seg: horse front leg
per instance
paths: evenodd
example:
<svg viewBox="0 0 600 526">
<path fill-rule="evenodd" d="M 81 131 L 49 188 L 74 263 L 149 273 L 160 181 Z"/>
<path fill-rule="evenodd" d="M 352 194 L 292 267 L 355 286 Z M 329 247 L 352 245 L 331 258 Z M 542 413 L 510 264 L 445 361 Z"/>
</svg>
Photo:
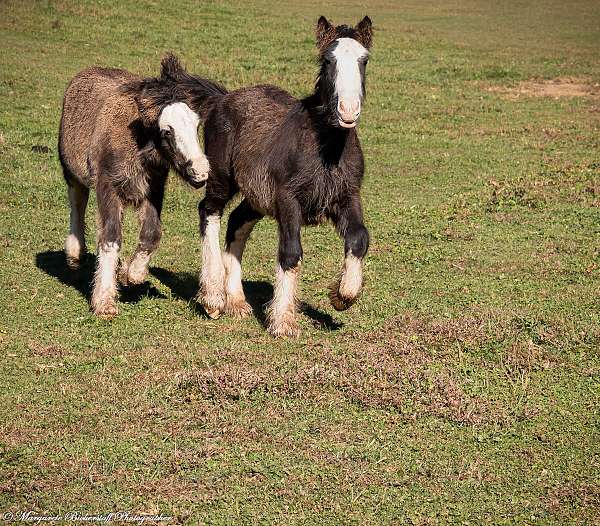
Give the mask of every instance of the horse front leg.
<svg viewBox="0 0 600 526">
<path fill-rule="evenodd" d="M 130 261 L 127 265 L 123 265 L 120 271 L 120 282 L 124 285 L 137 285 L 141 284 L 146 280 L 148 273 L 148 265 L 153 254 L 158 248 L 162 234 L 161 213 L 164 195 L 164 189 L 166 181 L 166 173 L 164 178 L 153 182 L 149 197 L 141 203 L 138 209 L 138 214 L 140 225 L 140 229 L 138 243 L 134 253 Z"/>
<path fill-rule="evenodd" d="M 109 183 L 99 182 L 97 188 L 98 216 L 97 267 L 95 274 L 91 304 L 94 314 L 104 318 L 111 318 L 119 314 L 116 302 L 117 286 L 116 274 L 119 262 L 119 256 L 122 240 L 122 215 L 123 209 L 121 201 L 111 188 Z"/>
<path fill-rule="evenodd" d="M 340 276 L 330 287 L 329 297 L 332 305 L 336 310 L 341 311 L 348 309 L 358 298 L 362 290 L 363 282 L 363 260 L 367 252 L 369 244 L 369 234 L 364 224 L 362 210 L 359 197 L 355 196 L 350 203 L 334 221 L 338 230 L 344 239 L 345 245 L 345 257 L 343 266 Z"/>
<path fill-rule="evenodd" d="M 217 319 L 225 310 L 225 304 L 226 298 L 224 282 L 225 278 L 225 271 L 221 253 L 219 237 L 221 217 L 224 206 L 213 206 L 206 198 L 199 204 L 200 222 L 200 232 L 202 240 L 202 263 L 200 275 L 200 287 L 198 299 L 211 319 Z"/>
<path fill-rule="evenodd" d="M 277 219 L 279 228 L 279 244 L 278 263 L 273 298 L 269 305 L 267 312 L 269 332 L 274 336 L 283 336 L 296 337 L 300 334 L 297 320 L 297 312 L 296 297 L 302 257 L 301 234 L 302 217 L 300 207 L 296 200 L 292 198 L 288 199 L 281 197 L 278 201 Z"/>
</svg>

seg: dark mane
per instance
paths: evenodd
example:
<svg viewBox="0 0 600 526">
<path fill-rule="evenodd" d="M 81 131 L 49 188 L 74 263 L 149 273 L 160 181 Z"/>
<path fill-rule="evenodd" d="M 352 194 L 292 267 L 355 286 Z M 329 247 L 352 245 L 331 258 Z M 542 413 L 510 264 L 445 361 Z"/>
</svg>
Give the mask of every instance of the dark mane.
<svg viewBox="0 0 600 526">
<path fill-rule="evenodd" d="M 220 84 L 202 77 L 189 73 L 181 64 L 178 58 L 171 53 L 167 53 L 161 63 L 161 80 L 171 84 L 178 94 L 188 93 L 193 97 L 203 97 L 217 95 L 222 95 L 228 92 L 226 88 Z"/>
<path fill-rule="evenodd" d="M 129 82 L 121 87 L 121 92 L 133 96 L 137 103 L 143 120 L 147 126 L 155 123 L 161 110 L 167 105 L 176 102 L 185 102 L 202 116 L 205 112 L 204 105 L 207 99 L 214 96 L 220 96 L 227 93 L 227 89 L 220 84 L 190 73 L 186 70 L 177 57 L 171 53 L 166 53 L 161 62 L 160 77 L 151 77 L 136 81 Z"/>
<path fill-rule="evenodd" d="M 176 81 L 182 71 L 185 71 L 185 69 L 182 65 L 178 57 L 171 52 L 167 52 L 163 58 L 161 62 L 161 67 L 160 71 L 161 75 L 161 79 L 166 80 L 170 79 Z"/>
</svg>

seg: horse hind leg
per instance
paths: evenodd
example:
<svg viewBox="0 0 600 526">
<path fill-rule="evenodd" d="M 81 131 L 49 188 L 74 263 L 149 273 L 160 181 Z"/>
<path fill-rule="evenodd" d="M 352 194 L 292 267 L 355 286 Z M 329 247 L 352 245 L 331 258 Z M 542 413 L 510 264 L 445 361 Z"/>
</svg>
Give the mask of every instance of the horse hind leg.
<svg viewBox="0 0 600 526">
<path fill-rule="evenodd" d="M 92 310 L 98 316 L 105 318 L 112 318 L 118 314 L 118 308 L 116 303 L 117 287 L 117 270 L 119 262 L 119 254 L 122 242 L 122 204 L 112 190 L 105 185 L 97 188 L 98 204 L 98 259 L 91 301 Z"/>
<path fill-rule="evenodd" d="M 301 242 L 301 214 L 299 206 L 296 200 L 280 196 L 278 203 L 279 215 L 277 219 L 279 228 L 279 245 L 278 264 L 273 298 L 267 309 L 268 331 L 275 337 L 283 336 L 297 337 L 300 332 L 297 320 L 297 309 L 296 300 L 300 269 L 303 252 Z"/>
<path fill-rule="evenodd" d="M 255 211 L 250 205 L 247 200 L 243 200 L 240 204 L 230 215 L 227 228 L 225 248 L 222 257 L 225 270 L 225 290 L 226 296 L 225 309 L 226 313 L 237 318 L 244 318 L 252 312 L 252 307 L 246 302 L 241 279 L 241 264 L 243 252 L 247 241 L 256 223 L 262 218 L 262 214 Z"/>
<path fill-rule="evenodd" d="M 151 257 L 157 249 L 162 235 L 162 229 L 159 215 L 154 206 L 148 202 L 144 202 L 139 211 L 140 229 L 138 244 L 133 255 L 128 263 L 122 263 L 119 274 L 119 280 L 121 284 L 125 286 L 132 285 L 140 285 L 144 283 L 148 274 L 148 267 Z"/>
<path fill-rule="evenodd" d="M 68 194 L 70 206 L 70 224 L 69 233 L 65 242 L 65 253 L 67 265 L 70 269 L 75 269 L 79 268 L 82 258 L 86 254 L 85 231 L 85 216 L 89 195 L 89 189 L 77 181 L 72 180 L 68 182 Z"/>
</svg>

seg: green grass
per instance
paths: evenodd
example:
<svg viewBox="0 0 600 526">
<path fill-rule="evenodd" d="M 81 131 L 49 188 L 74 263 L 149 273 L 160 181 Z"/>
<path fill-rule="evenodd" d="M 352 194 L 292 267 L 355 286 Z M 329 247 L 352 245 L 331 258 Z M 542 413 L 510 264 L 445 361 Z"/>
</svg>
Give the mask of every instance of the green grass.
<svg viewBox="0 0 600 526">
<path fill-rule="evenodd" d="M 376 28 L 361 137 L 367 164 L 363 195 L 372 244 L 366 266 L 366 288 L 359 304 L 342 314 L 329 307 L 326 288 L 341 266 L 342 244 L 329 225 L 305 230 L 301 300 L 306 303 L 300 340 L 272 340 L 260 322 L 260 305 L 271 296 L 277 231 L 272 220 L 259 223 L 245 255 L 246 289 L 259 315 L 246 320 L 208 320 L 194 304 L 199 258 L 196 205 L 201 195 L 172 180 L 166 197 L 163 240 L 148 285 L 141 294 L 126 294 L 114 322 L 101 321 L 90 315 L 85 295 L 93 259 L 78 278 L 66 272 L 61 251 L 67 228 L 67 202 L 56 150 L 61 98 L 67 82 L 78 70 L 93 64 L 123 67 L 144 74 L 156 74 L 162 52 L 173 49 L 193 71 L 221 81 L 230 88 L 269 81 L 301 96 L 309 92 L 315 75 L 313 27 L 320 13 L 338 22 L 356 22 L 366 13 L 363 5 L 326 6 L 316 3 L 133 2 L 1 2 L 0 12 L 0 344 L 0 510 L 161 512 L 189 524 L 508 524 L 529 525 L 600 524 L 600 260 L 600 98 L 509 97 L 489 88 L 513 89 L 527 79 L 581 78 L 592 86 L 600 81 L 600 11 L 595 1 L 497 2 L 370 2 L 367 10 Z M 127 218 L 126 252 L 135 242 L 135 221 Z M 94 202 L 89 212 L 89 246 L 94 247 Z"/>
</svg>

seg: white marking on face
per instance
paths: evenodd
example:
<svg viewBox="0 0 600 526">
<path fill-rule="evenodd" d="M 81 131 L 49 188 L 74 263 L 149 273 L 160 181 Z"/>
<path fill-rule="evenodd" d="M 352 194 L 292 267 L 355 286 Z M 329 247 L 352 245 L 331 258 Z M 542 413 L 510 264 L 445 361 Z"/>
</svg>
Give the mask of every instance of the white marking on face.
<svg viewBox="0 0 600 526">
<path fill-rule="evenodd" d="M 335 92 L 338 97 L 338 111 L 340 118 L 340 125 L 347 127 L 354 127 L 356 119 L 358 118 L 361 108 L 361 100 L 363 95 L 362 88 L 362 81 L 359 66 L 359 61 L 368 55 L 368 50 L 358 42 L 351 38 L 339 38 L 333 52 L 336 62 Z"/>
<path fill-rule="evenodd" d="M 190 109 L 188 105 L 182 102 L 178 102 L 166 106 L 161 112 L 158 123 L 161 131 L 172 127 L 175 137 L 175 143 L 177 148 L 184 158 L 192 162 L 192 166 L 202 181 L 205 180 L 208 172 L 208 162 L 200 147 L 198 136 L 199 117 L 195 112 Z"/>
</svg>

